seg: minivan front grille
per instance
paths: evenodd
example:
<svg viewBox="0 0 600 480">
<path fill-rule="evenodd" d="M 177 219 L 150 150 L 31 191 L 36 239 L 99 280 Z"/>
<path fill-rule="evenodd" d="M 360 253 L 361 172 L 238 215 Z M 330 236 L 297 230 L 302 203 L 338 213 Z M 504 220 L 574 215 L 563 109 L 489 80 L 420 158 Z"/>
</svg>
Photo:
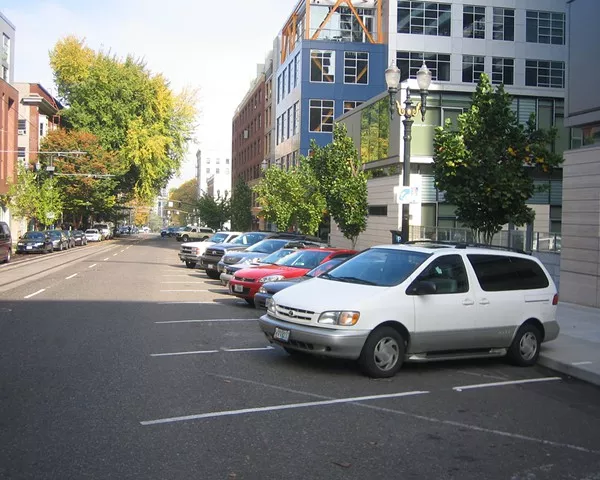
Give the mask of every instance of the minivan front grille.
<svg viewBox="0 0 600 480">
<path fill-rule="evenodd" d="M 279 318 L 295 320 L 311 321 L 316 312 L 278 304 L 276 306 L 276 314 Z"/>
</svg>

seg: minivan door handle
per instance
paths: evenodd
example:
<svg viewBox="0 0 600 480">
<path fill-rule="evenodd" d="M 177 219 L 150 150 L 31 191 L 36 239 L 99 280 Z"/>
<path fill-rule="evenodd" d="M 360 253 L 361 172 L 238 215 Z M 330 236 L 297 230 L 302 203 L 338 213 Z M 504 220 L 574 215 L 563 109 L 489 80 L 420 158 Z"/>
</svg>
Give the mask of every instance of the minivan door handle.
<svg viewBox="0 0 600 480">
<path fill-rule="evenodd" d="M 488 305 L 490 303 L 488 299 L 487 298 L 483 298 L 478 302 L 482 305 Z"/>
<path fill-rule="evenodd" d="M 466 306 L 474 305 L 475 302 L 471 299 L 466 299 L 461 303 Z"/>
</svg>

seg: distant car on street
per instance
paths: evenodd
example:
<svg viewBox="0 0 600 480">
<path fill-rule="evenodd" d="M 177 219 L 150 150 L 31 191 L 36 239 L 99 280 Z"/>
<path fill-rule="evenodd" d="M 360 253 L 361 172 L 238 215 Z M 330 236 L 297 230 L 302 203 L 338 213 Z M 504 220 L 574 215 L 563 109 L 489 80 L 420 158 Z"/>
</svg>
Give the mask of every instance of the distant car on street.
<svg viewBox="0 0 600 480">
<path fill-rule="evenodd" d="M 49 253 L 53 251 L 53 243 L 49 235 L 43 232 L 37 231 L 26 232 L 17 242 L 16 253 Z"/>
<path fill-rule="evenodd" d="M 73 232 L 73 236 L 75 240 L 75 244 L 79 246 L 87 245 L 87 239 L 84 231 L 80 230 L 74 230 Z"/>
<path fill-rule="evenodd" d="M 53 244 L 53 249 L 61 251 L 69 248 L 69 241 L 63 230 L 48 230 L 43 232 L 50 236 Z"/>
<path fill-rule="evenodd" d="M 98 242 L 102 240 L 102 235 L 99 231 L 98 229 L 87 229 L 85 232 L 85 236 L 88 242 L 89 241 L 94 242 Z"/>
</svg>

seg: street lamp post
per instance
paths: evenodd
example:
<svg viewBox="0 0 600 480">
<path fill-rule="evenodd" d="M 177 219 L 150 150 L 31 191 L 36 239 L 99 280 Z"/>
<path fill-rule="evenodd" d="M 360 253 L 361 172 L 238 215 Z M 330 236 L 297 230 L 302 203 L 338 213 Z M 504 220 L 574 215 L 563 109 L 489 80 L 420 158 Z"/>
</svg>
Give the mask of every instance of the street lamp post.
<svg viewBox="0 0 600 480">
<path fill-rule="evenodd" d="M 410 89 L 407 85 L 406 92 L 406 98 L 403 108 L 395 98 L 399 89 L 401 73 L 399 69 L 393 62 L 385 72 L 385 78 L 388 89 L 390 104 L 390 117 L 393 118 L 395 110 L 399 117 L 404 116 L 402 122 L 404 126 L 404 133 L 403 138 L 404 144 L 403 167 L 403 176 L 402 183 L 403 187 L 410 187 L 410 167 L 411 145 L 411 137 L 413 118 L 420 110 L 423 122 L 425 118 L 426 106 L 426 100 L 431 82 L 431 73 L 424 62 L 417 74 L 417 81 L 420 91 L 421 100 L 416 106 L 412 106 Z M 409 210 L 410 206 L 409 202 L 405 200 L 402 204 L 402 219 L 401 223 L 402 243 L 409 241 L 409 225 L 410 215 Z"/>
</svg>

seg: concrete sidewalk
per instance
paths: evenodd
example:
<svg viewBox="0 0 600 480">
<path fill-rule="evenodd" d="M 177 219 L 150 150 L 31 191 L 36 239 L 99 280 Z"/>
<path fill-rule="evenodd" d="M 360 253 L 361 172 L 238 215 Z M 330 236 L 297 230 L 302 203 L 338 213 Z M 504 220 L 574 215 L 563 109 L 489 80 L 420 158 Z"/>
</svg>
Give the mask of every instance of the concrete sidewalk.
<svg viewBox="0 0 600 480">
<path fill-rule="evenodd" d="M 600 309 L 559 302 L 557 314 L 557 318 L 561 329 L 559 336 L 556 340 L 542 344 L 538 363 L 544 366 L 559 372 L 600 386 Z"/>
</svg>

